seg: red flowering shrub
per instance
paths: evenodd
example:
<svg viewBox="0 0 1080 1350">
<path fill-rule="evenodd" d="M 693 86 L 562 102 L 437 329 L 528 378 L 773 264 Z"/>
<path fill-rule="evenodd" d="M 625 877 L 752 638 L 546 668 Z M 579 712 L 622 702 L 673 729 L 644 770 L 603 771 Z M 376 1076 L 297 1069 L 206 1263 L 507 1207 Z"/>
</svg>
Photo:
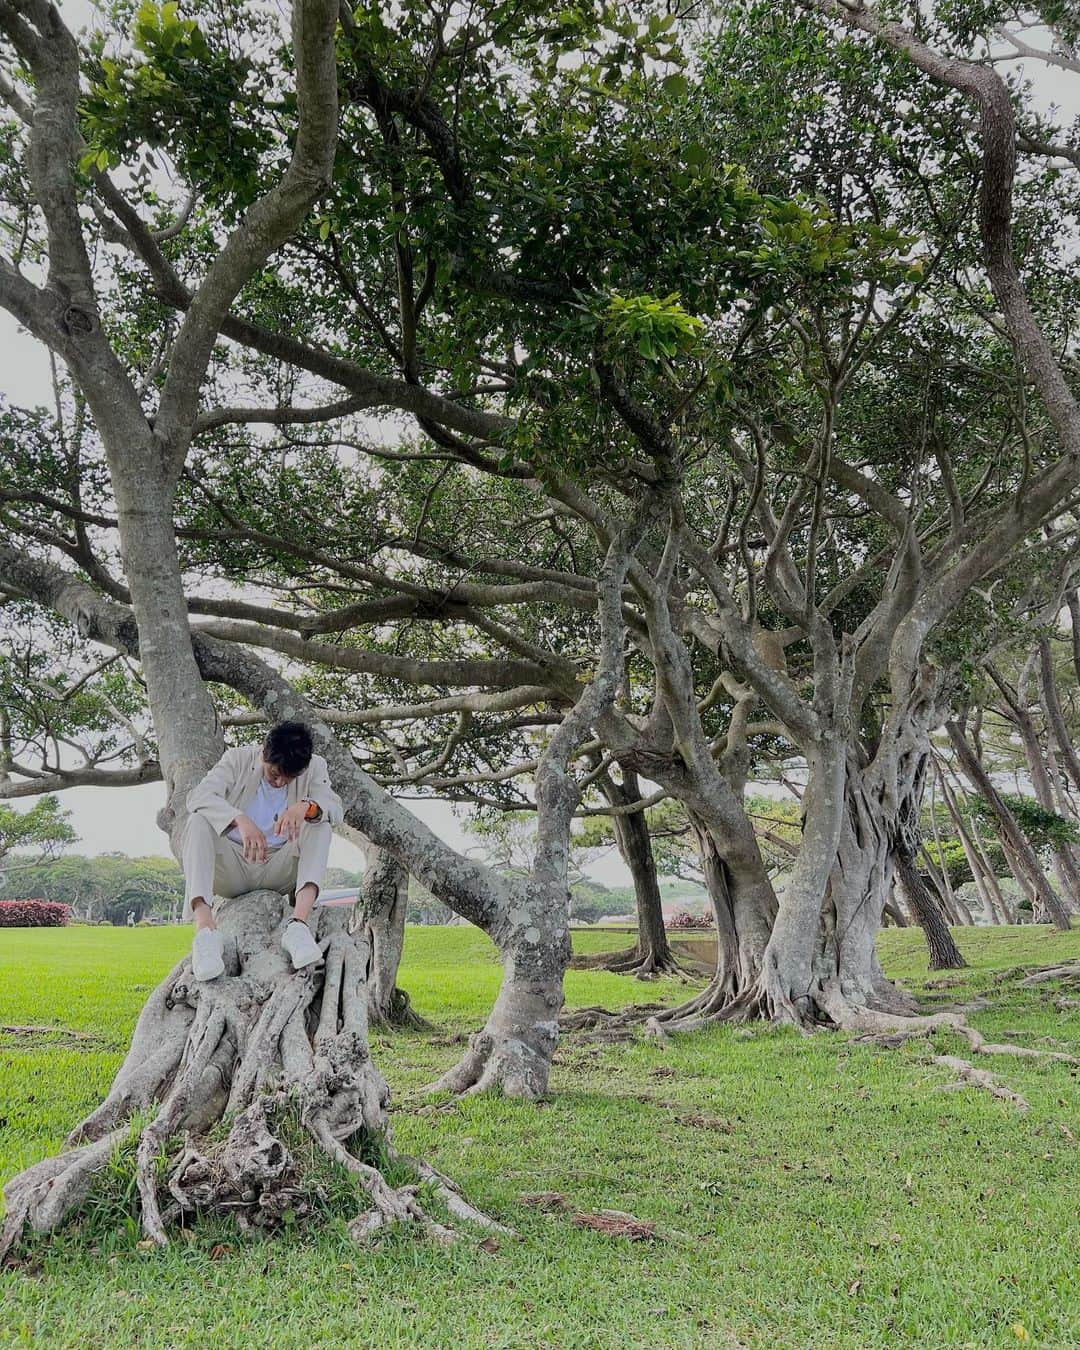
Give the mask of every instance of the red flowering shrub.
<svg viewBox="0 0 1080 1350">
<path fill-rule="evenodd" d="M 700 929 L 708 926 L 708 919 L 703 916 L 695 915 L 687 911 L 678 911 L 669 918 L 665 919 L 665 930 L 674 931 L 690 929 Z"/>
<path fill-rule="evenodd" d="M 21 927 L 62 926 L 68 923 L 72 911 L 69 905 L 57 902 L 50 902 L 43 899 L 32 899 L 28 900 L 8 900 L 0 901 L 0 927 Z"/>
</svg>

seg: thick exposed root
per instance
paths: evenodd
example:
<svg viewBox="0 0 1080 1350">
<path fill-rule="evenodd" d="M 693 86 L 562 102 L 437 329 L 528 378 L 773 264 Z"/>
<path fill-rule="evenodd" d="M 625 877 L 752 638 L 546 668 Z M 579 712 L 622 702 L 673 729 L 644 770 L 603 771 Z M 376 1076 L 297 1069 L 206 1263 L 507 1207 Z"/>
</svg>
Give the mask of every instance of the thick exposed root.
<svg viewBox="0 0 1080 1350">
<path fill-rule="evenodd" d="M 387 1008 L 376 1007 L 373 1001 L 369 1003 L 369 1022 L 371 1027 L 383 1030 L 405 1030 L 430 1031 L 434 1029 L 433 1024 L 421 1016 L 412 1006 L 409 994 L 399 987 L 395 986 Z"/>
<path fill-rule="evenodd" d="M 770 1018 L 770 1006 L 767 994 L 759 980 L 741 990 L 737 989 L 733 981 L 725 978 L 714 978 L 712 982 L 695 997 L 676 1007 L 663 1010 L 646 1021 L 644 1031 L 660 1040 L 665 1040 L 673 1035 L 690 1033 L 706 1029 L 711 1026 Z"/>
<path fill-rule="evenodd" d="M 792 1027 L 804 1032 L 841 1027 L 849 1014 L 865 1009 L 884 1015 L 905 1016 L 914 1014 L 918 1006 L 913 998 L 882 977 L 869 987 L 850 992 L 834 974 L 818 979 L 806 993 L 795 994 L 774 963 L 768 959 L 753 977 L 731 972 L 716 975 L 707 987 L 686 1003 L 658 1014 L 646 1024 L 646 1031 L 660 1039 L 704 1030 L 712 1026 L 757 1021 Z"/>
<path fill-rule="evenodd" d="M 584 1039 L 608 1041 L 624 1041 L 633 1039 L 646 1016 L 664 1010 L 664 1005 L 652 1003 L 633 1005 L 618 1011 L 612 1011 L 597 1005 L 579 1008 L 561 1015 L 559 1023 L 561 1033 L 584 1033 Z"/>
<path fill-rule="evenodd" d="M 468 1049 L 459 1062 L 428 1087 L 428 1091 L 446 1091 L 456 1094 L 476 1094 L 490 1090 L 500 1091 L 506 1096 L 530 1100 L 541 1099 L 547 1092 L 551 1063 L 559 1035 L 559 1014 L 563 1001 L 561 966 L 557 972 L 521 975 L 505 974 L 498 998 L 484 1027 L 469 1037 Z"/>
<path fill-rule="evenodd" d="M 958 1012 L 946 1012 L 920 1017 L 898 1017 L 881 1013 L 861 1012 L 845 1018 L 844 1029 L 860 1033 L 856 1039 L 895 1049 L 912 1039 L 929 1036 L 936 1031 L 945 1030 L 964 1038 L 972 1052 L 979 1055 L 1007 1056 L 1015 1058 L 1051 1060 L 1080 1066 L 1080 1058 L 1066 1053 L 1011 1044 L 990 1042 Z M 931 1062 L 952 1071 L 960 1081 L 944 1085 L 942 1091 L 972 1086 L 988 1091 L 997 1098 L 1008 1101 L 1025 1111 L 1029 1108 L 1027 1101 L 988 1072 L 975 1066 L 968 1061 L 951 1055 L 932 1056 Z"/>
<path fill-rule="evenodd" d="M 505 1096 L 537 1101 L 546 1094 L 558 1024 L 553 1022 L 549 1045 L 546 1035 L 539 1046 L 517 1037 L 495 1035 L 487 1028 L 470 1036 L 468 1050 L 458 1063 L 429 1086 L 428 1090 L 472 1095 L 491 1090 L 500 1090 Z"/>
<path fill-rule="evenodd" d="M 977 1068 L 968 1061 L 954 1056 L 940 1055 L 934 1057 L 932 1062 L 953 1071 L 958 1077 L 958 1081 L 942 1085 L 940 1091 L 949 1091 L 973 1086 L 988 1091 L 997 1098 L 1011 1102 L 1023 1111 L 1029 1110 L 1029 1104 L 1024 1098 L 996 1080 L 988 1071 Z"/>
<path fill-rule="evenodd" d="M 966 1039 L 972 1052 L 979 1054 L 1008 1056 L 1017 1058 L 1053 1060 L 1074 1065 L 1080 1065 L 1080 1058 L 1059 1051 L 1043 1050 L 1011 1044 L 990 1042 L 958 1012 L 943 1012 L 925 1016 L 901 1017 L 868 1011 L 851 1012 L 844 1020 L 842 1029 L 859 1033 L 859 1039 L 884 1044 L 894 1048 L 913 1038 L 925 1037 L 939 1030 L 949 1031 Z"/>
<path fill-rule="evenodd" d="M 15 1248 L 25 1232 L 46 1233 L 76 1214 L 117 1149 L 129 1139 L 132 1116 L 149 1115 L 135 1146 L 135 1175 L 143 1234 L 159 1246 L 167 1244 L 170 1224 L 195 1215 L 231 1214 L 242 1228 L 271 1228 L 319 1213 L 326 1194 L 319 1181 L 319 1155 L 350 1171 L 371 1204 L 350 1226 L 362 1238 L 389 1223 L 408 1222 L 443 1242 L 452 1231 L 425 1213 L 415 1196 L 421 1184 L 433 1184 L 455 1217 L 486 1222 L 445 1178 L 417 1163 L 417 1184 L 392 1187 L 377 1166 L 356 1156 L 351 1147 L 371 1145 L 380 1159 L 396 1160 L 389 1140 L 388 1087 L 367 1052 L 366 939 L 347 931 L 347 917 L 331 909 L 316 911 L 325 963 L 294 972 L 279 940 L 290 915 L 280 894 L 260 890 L 230 902 L 219 915 L 227 962 L 225 975 L 204 984 L 192 979 L 188 961 L 180 963 L 149 998 L 136 1027 L 131 1048 L 105 1101 L 72 1131 L 65 1151 L 24 1171 L 4 1188 L 6 1215 L 0 1239 L 0 1260 Z"/>
<path fill-rule="evenodd" d="M 689 964 L 684 963 L 669 949 L 666 954 L 658 954 L 652 951 L 642 951 L 638 945 L 618 952 L 604 953 L 575 957 L 571 962 L 571 968 L 599 970 L 611 973 L 630 975 L 643 981 L 665 976 L 687 978 L 699 972 Z"/>
<path fill-rule="evenodd" d="M 1030 987 L 1053 981 L 1059 981 L 1069 984 L 1080 983 L 1080 961 L 1074 961 L 1066 964 L 1039 969 L 1033 972 L 1020 981 L 1021 987 Z"/>
</svg>

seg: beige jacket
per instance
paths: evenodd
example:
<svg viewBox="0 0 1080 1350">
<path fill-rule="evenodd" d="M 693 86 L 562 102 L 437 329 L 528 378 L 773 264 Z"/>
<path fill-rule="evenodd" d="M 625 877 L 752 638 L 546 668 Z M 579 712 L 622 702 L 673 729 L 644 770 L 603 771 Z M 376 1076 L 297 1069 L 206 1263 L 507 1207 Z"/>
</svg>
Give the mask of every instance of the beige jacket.
<svg viewBox="0 0 1080 1350">
<path fill-rule="evenodd" d="M 236 818 L 253 799 L 262 776 L 262 744 L 258 743 L 229 749 L 198 785 L 188 793 L 187 810 L 207 818 L 218 834 L 224 834 Z M 324 757 L 313 755 L 308 768 L 288 785 L 288 805 L 304 799 L 315 801 L 322 810 L 322 817 L 333 826 L 343 821 L 343 805 L 330 783 Z"/>
</svg>

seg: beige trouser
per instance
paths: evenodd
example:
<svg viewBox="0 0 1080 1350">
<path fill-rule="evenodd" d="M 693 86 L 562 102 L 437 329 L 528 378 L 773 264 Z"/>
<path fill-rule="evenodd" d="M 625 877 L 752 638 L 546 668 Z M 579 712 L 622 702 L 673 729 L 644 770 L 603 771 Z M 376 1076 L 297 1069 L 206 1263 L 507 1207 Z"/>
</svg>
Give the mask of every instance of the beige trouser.
<svg viewBox="0 0 1080 1350">
<path fill-rule="evenodd" d="M 220 901 L 258 888 L 292 893 L 309 883 L 320 889 L 327 862 L 333 828 L 324 820 L 303 822 L 298 840 L 269 851 L 264 863 L 244 859 L 242 846 L 225 835 L 219 835 L 206 817 L 193 812 L 188 819 L 183 840 L 182 863 L 185 879 L 184 920 L 192 918 L 192 900 L 200 896 L 216 910 Z"/>
</svg>

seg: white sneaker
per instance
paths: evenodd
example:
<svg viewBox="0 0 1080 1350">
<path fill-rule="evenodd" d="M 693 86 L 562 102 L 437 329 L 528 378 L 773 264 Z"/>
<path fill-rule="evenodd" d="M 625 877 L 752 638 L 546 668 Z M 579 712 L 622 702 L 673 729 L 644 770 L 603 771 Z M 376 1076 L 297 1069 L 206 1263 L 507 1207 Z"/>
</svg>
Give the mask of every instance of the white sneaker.
<svg viewBox="0 0 1080 1350">
<path fill-rule="evenodd" d="M 282 944 L 291 959 L 294 969 L 298 970 L 322 959 L 322 953 L 307 924 L 294 919 L 287 927 L 282 938 Z"/>
<path fill-rule="evenodd" d="M 224 973 L 225 967 L 223 959 L 223 942 L 220 934 L 216 929 L 202 928 L 196 932 L 192 947 L 192 972 L 195 979 L 202 981 L 212 980 Z"/>
</svg>

